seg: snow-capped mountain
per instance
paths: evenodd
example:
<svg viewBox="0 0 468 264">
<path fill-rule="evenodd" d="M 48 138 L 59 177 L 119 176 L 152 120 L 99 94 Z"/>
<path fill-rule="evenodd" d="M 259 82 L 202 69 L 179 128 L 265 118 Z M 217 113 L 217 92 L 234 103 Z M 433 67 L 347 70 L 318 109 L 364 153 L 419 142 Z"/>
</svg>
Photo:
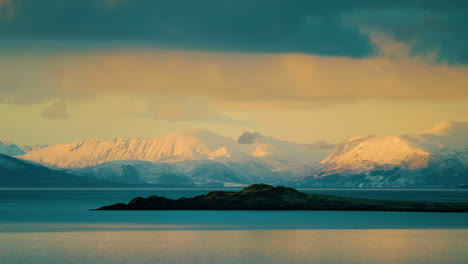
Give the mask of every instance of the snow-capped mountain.
<svg viewBox="0 0 468 264">
<path fill-rule="evenodd" d="M 326 166 L 309 177 L 296 181 L 297 185 L 308 186 L 339 186 L 343 187 L 368 186 L 376 187 L 389 186 L 395 187 L 420 186 L 453 186 L 459 183 L 468 182 L 468 122 L 445 122 L 421 133 L 397 136 L 378 137 L 374 136 L 362 137 L 353 137 L 348 139 L 326 158 L 321 162 Z"/>
<path fill-rule="evenodd" d="M 41 146 L 25 148 L 9 143 L 0 143 L 0 150 L 11 155 L 20 154 L 19 158 L 57 168 L 67 169 L 67 173 L 96 178 L 101 181 L 110 181 L 128 184 L 148 184 L 170 186 L 234 186 L 261 182 L 274 184 L 289 182 L 294 186 L 333 187 L 422 187 L 435 186 L 442 187 L 468 183 L 468 122 L 446 122 L 420 133 L 397 136 L 376 137 L 378 136 L 352 137 L 337 145 L 322 141 L 311 144 L 302 144 L 280 140 L 254 132 L 245 132 L 236 140 L 199 129 L 178 132 L 157 138 L 141 139 L 136 138 L 92 139 L 46 147 Z M 24 155 L 25 150 L 31 151 Z"/>
<path fill-rule="evenodd" d="M 101 139 L 93 139 L 70 143 L 61 144 L 43 148 L 20 156 L 20 158 L 40 163 L 45 165 L 64 168 L 80 168 L 93 166 L 111 161 L 126 160 L 133 160 L 170 163 L 191 160 L 215 160 L 220 159 L 239 160 L 248 159 L 252 157 L 267 157 L 277 159 L 285 159 L 306 164 L 310 166 L 317 166 L 322 159 L 331 152 L 331 148 L 312 148 L 304 144 L 283 141 L 270 137 L 262 136 L 257 132 L 258 139 L 247 144 L 237 142 L 231 138 L 221 136 L 205 130 L 197 129 L 173 133 L 162 137 L 145 139 L 131 138 Z"/>
<path fill-rule="evenodd" d="M 0 154 L 3 154 L 11 156 L 22 155 L 26 153 L 26 152 L 22 150 L 19 146 L 10 142 L 4 142 L 0 141 Z"/>
<path fill-rule="evenodd" d="M 100 139 L 92 139 L 75 142 L 56 145 L 40 149 L 19 157 L 49 166 L 65 168 L 79 168 L 93 166 L 111 161 L 124 160 L 135 160 L 156 162 L 157 161 L 174 162 L 192 159 L 208 159 L 216 156 L 229 155 L 223 152 L 223 148 L 228 148 L 235 143 L 233 139 L 223 137 L 207 131 L 201 130 L 192 130 L 188 131 L 178 132 L 157 138 L 144 139 L 132 138 Z"/>
<path fill-rule="evenodd" d="M 162 178 L 167 184 L 171 174 L 175 184 L 192 182 L 197 185 L 214 184 L 234 185 L 260 182 L 275 183 L 309 175 L 318 168 L 323 166 L 319 162 L 331 152 L 334 148 L 295 143 L 264 136 L 257 132 L 252 133 L 246 132 L 236 141 L 231 138 L 221 136 L 205 130 L 198 129 L 173 133 L 162 137 L 146 139 L 128 138 L 106 139 L 92 139 L 46 147 L 18 157 L 53 167 L 73 169 L 80 173 L 94 174 L 102 178 L 117 178 L 122 181 L 129 179 L 156 184 L 160 184 Z"/>
</svg>

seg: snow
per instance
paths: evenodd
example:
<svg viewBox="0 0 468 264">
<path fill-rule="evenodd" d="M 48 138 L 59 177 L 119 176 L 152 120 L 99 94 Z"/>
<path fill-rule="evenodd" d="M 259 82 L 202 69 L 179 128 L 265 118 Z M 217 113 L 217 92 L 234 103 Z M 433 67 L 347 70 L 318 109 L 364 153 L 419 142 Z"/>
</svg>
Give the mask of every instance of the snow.
<svg viewBox="0 0 468 264">
<path fill-rule="evenodd" d="M 47 165 L 68 168 L 88 167 L 107 162 L 117 160 L 130 160 L 157 161 L 161 159 L 171 157 L 173 162 L 177 160 L 183 160 L 191 158 L 207 158 L 212 151 L 232 142 L 234 140 L 224 137 L 218 136 L 210 132 L 201 130 L 192 130 L 174 133 L 162 137 L 151 139 L 122 138 L 110 139 L 93 139 L 70 143 L 56 145 L 37 150 L 21 156 L 21 158 L 38 162 Z"/>
<path fill-rule="evenodd" d="M 20 158 L 55 167 L 68 168 L 81 168 L 94 166 L 112 161 L 127 160 L 134 160 L 155 162 L 176 163 L 191 160 L 231 161 L 240 162 L 248 161 L 253 159 L 260 160 L 276 170 L 285 170 L 288 166 L 297 167 L 298 165 L 317 168 L 321 166 L 319 162 L 331 152 L 332 148 L 314 148 L 307 145 L 279 140 L 272 137 L 266 137 L 257 132 L 255 141 L 248 144 L 240 144 L 233 139 L 200 129 L 195 129 L 168 134 L 162 137 L 145 139 L 131 138 L 101 139 L 92 139 L 46 147 L 20 156 Z M 278 160 L 285 160 L 289 163 L 279 163 Z"/>
<path fill-rule="evenodd" d="M 196 129 L 178 132 L 155 138 L 134 138 L 92 139 L 40 148 L 18 157 L 23 159 L 54 167 L 69 168 L 79 173 L 91 173 L 98 177 L 109 179 L 127 181 L 130 177 L 134 181 L 144 181 L 152 183 L 197 184 L 199 185 L 220 184 L 227 186 L 236 186 L 259 182 L 263 182 L 272 184 L 310 176 L 323 177 L 333 174 L 345 175 L 368 174 L 373 171 L 390 169 L 397 167 L 410 170 L 424 168 L 438 160 L 456 160 L 455 164 L 468 165 L 468 122 L 445 122 L 423 132 L 399 136 L 378 137 L 373 135 L 350 137 L 341 144 L 336 145 L 322 141 L 310 144 L 302 144 L 281 140 L 263 135 L 257 132 L 243 134 L 241 142 L 201 129 Z M 387 180 L 381 175 L 368 175 L 375 184 L 384 184 Z M 411 174 L 400 182 L 415 182 Z M 4 147 L 15 145 L 2 143 Z"/>
<path fill-rule="evenodd" d="M 452 152 L 451 158 L 462 159 L 467 156 L 468 144 L 468 122 L 444 122 L 424 132 L 409 135 L 377 137 L 373 136 L 363 137 L 353 137 L 348 139 L 331 154 L 321 162 L 327 166 L 320 171 L 321 175 L 325 175 L 333 173 L 358 172 L 369 171 L 378 166 L 392 167 L 399 166 L 411 169 L 426 167 L 431 159 L 443 157 L 448 158 Z"/>
<path fill-rule="evenodd" d="M 439 124 L 432 128 L 426 131 L 412 135 L 403 136 L 408 139 L 412 140 L 421 146 L 429 151 L 437 151 L 437 149 L 451 148 L 452 149 L 461 149 L 465 148 L 468 144 L 468 122 L 445 122 Z"/>
<path fill-rule="evenodd" d="M 369 138 L 360 142 L 339 155 L 326 160 L 327 163 L 355 163 L 361 161 L 368 161 L 383 164 L 399 164 L 411 157 L 415 155 L 427 156 L 429 153 L 420 149 L 417 145 L 410 141 L 398 136 L 389 136 L 385 137 L 379 137 Z"/>
</svg>

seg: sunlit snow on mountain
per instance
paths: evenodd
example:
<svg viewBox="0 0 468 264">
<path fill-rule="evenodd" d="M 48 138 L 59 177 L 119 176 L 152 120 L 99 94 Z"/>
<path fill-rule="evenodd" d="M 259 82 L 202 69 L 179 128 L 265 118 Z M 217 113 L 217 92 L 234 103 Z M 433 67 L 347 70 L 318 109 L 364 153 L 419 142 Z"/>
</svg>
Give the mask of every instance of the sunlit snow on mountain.
<svg viewBox="0 0 468 264">
<path fill-rule="evenodd" d="M 72 175 L 125 184 L 190 187 L 211 186 L 240 186 L 254 183 L 285 184 L 303 187 L 450 187 L 468 183 L 468 122 L 444 122 L 428 130 L 419 133 L 396 136 L 354 136 L 337 145 L 324 141 L 307 144 L 303 144 L 280 140 L 257 132 L 245 132 L 236 139 L 225 137 L 200 128 L 178 132 L 155 138 L 135 138 L 91 139 L 50 146 L 26 146 L 20 147 L 12 143 L 0 143 L 0 153 L 5 154 L 53 168 L 65 170 Z"/>
</svg>

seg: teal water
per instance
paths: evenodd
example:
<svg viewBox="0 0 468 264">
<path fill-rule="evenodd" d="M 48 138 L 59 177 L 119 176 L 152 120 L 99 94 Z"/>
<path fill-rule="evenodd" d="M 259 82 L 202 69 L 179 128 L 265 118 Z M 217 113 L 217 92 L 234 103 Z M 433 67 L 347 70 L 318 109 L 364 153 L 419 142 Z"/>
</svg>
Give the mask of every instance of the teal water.
<svg viewBox="0 0 468 264">
<path fill-rule="evenodd" d="M 363 212 L 305 211 L 143 211 L 136 212 L 116 211 L 90 211 L 89 209 L 118 202 L 126 202 L 134 197 L 154 194 L 172 198 L 189 197 L 205 193 L 210 190 L 114 189 L 0 189 L 0 263 L 160 263 L 410 263 L 468 263 L 468 254 L 465 248 L 468 243 L 468 214 L 460 213 Z M 311 192 L 381 199 L 412 200 L 426 200 L 444 202 L 468 202 L 468 190 L 305 190 Z"/>
</svg>

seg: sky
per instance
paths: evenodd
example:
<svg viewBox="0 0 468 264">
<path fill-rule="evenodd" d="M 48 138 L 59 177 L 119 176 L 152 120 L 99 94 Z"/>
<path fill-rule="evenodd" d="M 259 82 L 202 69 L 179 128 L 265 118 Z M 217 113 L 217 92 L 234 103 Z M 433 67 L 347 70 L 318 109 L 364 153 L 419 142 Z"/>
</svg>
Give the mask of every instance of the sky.
<svg viewBox="0 0 468 264">
<path fill-rule="evenodd" d="M 156 137 L 177 131 L 194 128 L 203 128 L 225 136 L 238 137 L 243 131 L 256 131 L 285 140 L 307 143 L 322 140 L 338 142 L 355 135 L 397 135 L 424 131 L 443 121 L 468 121 L 468 1 L 410 0 L 401 1 L 365 0 L 334 0 L 320 1 L 298 0 L 199 0 L 0 0 L 0 140 L 23 144 L 55 144 L 90 138 L 141 137 Z"/>
</svg>

